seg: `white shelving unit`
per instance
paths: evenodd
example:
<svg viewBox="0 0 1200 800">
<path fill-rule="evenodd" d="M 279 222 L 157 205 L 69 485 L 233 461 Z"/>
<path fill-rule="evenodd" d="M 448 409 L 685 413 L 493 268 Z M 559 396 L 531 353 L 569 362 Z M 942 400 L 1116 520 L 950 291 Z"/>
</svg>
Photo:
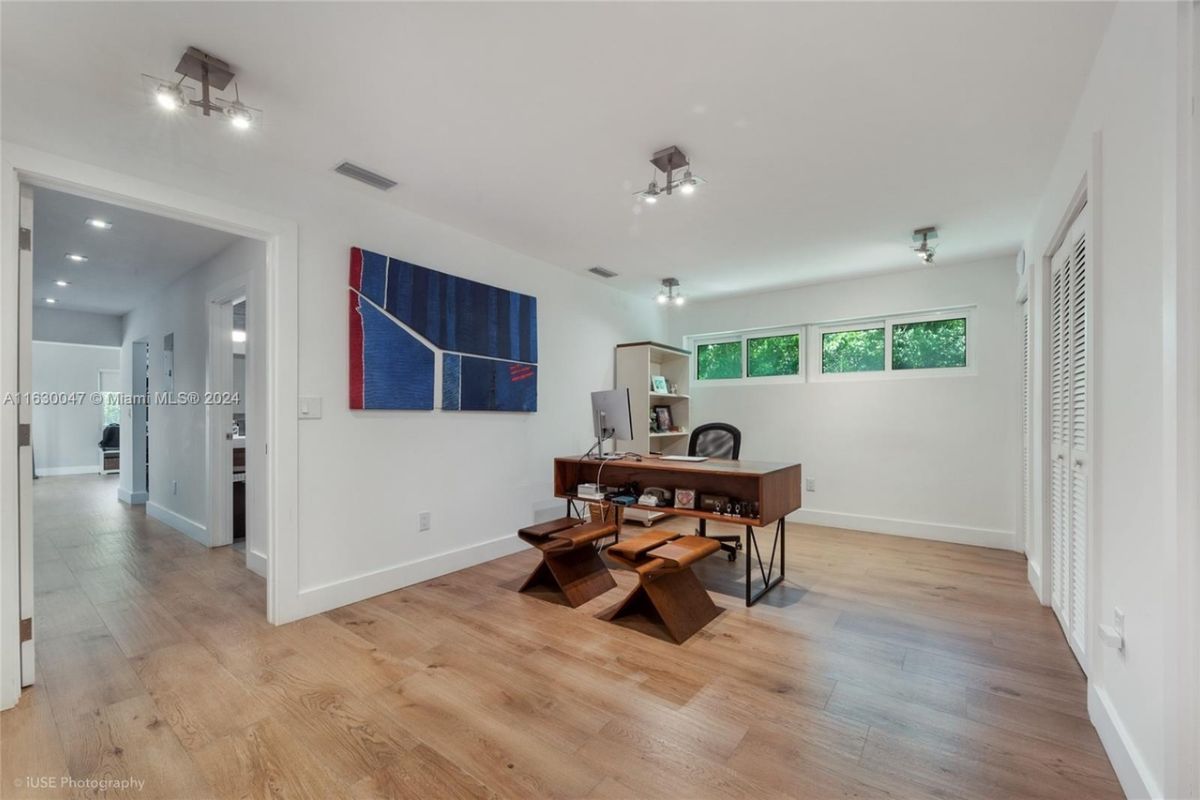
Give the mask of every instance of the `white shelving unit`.
<svg viewBox="0 0 1200 800">
<path fill-rule="evenodd" d="M 629 387 L 634 439 L 628 442 L 619 441 L 615 444 L 618 450 L 649 454 L 686 455 L 690 431 L 690 405 L 691 357 L 688 351 L 655 342 L 639 342 L 616 345 L 615 353 L 615 387 Z M 672 421 L 680 430 L 667 432 L 653 432 L 651 420 L 655 406 L 666 406 L 671 409 Z M 669 512 L 645 511 L 631 508 L 625 513 L 629 521 L 640 521 L 647 525 L 656 520 L 669 515 Z M 676 388 L 675 394 L 652 391 L 652 376 L 665 376 L 669 385 Z"/>
</svg>

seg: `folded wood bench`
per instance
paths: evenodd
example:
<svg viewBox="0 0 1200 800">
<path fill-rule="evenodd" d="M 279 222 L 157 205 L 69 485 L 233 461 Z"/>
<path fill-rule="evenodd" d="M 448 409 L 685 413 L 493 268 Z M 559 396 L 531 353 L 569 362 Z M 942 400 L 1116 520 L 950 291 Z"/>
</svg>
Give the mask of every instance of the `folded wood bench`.
<svg viewBox="0 0 1200 800">
<path fill-rule="evenodd" d="M 577 607 L 615 587 L 616 583 L 601 559 L 595 543 L 604 538 L 618 535 L 622 520 L 622 507 L 613 505 L 596 503 L 588 505 L 591 511 L 591 522 L 569 516 L 523 528 L 518 533 L 518 537 L 540 550 L 542 560 L 517 591 L 525 592 L 540 586 L 549 587 L 559 592 L 572 607 Z"/>
<path fill-rule="evenodd" d="M 652 532 L 619 542 L 608 548 L 607 552 L 612 559 L 638 574 L 639 585 L 621 602 L 599 615 L 600 619 L 611 621 L 639 612 L 660 621 L 670 636 L 681 644 L 721 613 L 692 570 L 692 564 L 720 549 L 719 541 L 697 536 L 680 536 L 671 532 Z"/>
</svg>

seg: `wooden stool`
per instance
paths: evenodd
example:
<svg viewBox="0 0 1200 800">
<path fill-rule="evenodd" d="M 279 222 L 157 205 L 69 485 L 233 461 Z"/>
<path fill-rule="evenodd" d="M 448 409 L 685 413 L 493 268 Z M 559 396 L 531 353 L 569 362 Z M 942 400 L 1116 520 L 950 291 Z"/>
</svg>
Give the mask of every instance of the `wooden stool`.
<svg viewBox="0 0 1200 800">
<path fill-rule="evenodd" d="M 600 619 L 611 621 L 627 615 L 641 612 L 659 619 L 676 643 L 682 643 L 721 613 L 691 569 L 691 564 L 721 549 L 717 540 L 696 536 L 675 537 L 674 533 L 649 533 L 612 545 L 607 552 L 612 558 L 638 574 L 639 584 L 623 601 L 599 615 Z"/>
<path fill-rule="evenodd" d="M 572 607 L 577 607 L 615 587 L 615 581 L 601 559 L 594 545 L 597 540 L 618 534 L 622 515 L 620 507 L 610 510 L 593 503 L 592 521 L 586 523 L 580 519 L 566 517 L 520 529 L 518 537 L 540 550 L 543 559 L 517 590 L 524 592 L 539 586 L 545 586 L 557 590 Z"/>
</svg>

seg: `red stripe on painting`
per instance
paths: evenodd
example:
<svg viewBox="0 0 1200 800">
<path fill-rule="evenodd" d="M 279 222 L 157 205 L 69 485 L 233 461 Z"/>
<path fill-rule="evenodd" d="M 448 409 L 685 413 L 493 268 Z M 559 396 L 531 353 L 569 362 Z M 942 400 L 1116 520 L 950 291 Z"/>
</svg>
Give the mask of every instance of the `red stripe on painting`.
<svg viewBox="0 0 1200 800">
<path fill-rule="evenodd" d="M 517 382 L 532 377 L 534 373 L 533 368 L 527 365 L 515 364 L 509 364 L 510 378 L 510 382 Z"/>
<path fill-rule="evenodd" d="M 363 409 L 364 395 L 363 332 L 363 325 L 357 292 L 349 290 L 349 408 L 354 409 Z M 361 252 L 359 258 L 359 264 L 361 269 Z"/>
<path fill-rule="evenodd" d="M 349 285 L 356 290 L 361 291 L 362 271 L 363 258 L 361 249 L 357 247 L 351 247 L 350 259 Z"/>
</svg>

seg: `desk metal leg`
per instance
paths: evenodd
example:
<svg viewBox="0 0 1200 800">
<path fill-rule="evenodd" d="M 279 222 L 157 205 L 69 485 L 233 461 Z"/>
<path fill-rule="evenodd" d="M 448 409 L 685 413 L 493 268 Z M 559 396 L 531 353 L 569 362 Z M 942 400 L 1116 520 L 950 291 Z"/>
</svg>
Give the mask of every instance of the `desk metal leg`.
<svg viewBox="0 0 1200 800">
<path fill-rule="evenodd" d="M 770 590 L 783 581 L 785 573 L 785 518 L 780 518 L 777 522 L 770 555 L 765 567 L 761 555 L 753 527 L 748 525 L 746 529 L 748 543 L 745 562 L 746 570 L 746 606 L 750 607 L 756 603 Z M 752 593 L 752 561 L 750 557 L 750 550 L 753 550 L 764 585 L 757 593 Z M 779 574 L 773 577 L 776 549 L 780 554 L 779 567 Z"/>
</svg>

